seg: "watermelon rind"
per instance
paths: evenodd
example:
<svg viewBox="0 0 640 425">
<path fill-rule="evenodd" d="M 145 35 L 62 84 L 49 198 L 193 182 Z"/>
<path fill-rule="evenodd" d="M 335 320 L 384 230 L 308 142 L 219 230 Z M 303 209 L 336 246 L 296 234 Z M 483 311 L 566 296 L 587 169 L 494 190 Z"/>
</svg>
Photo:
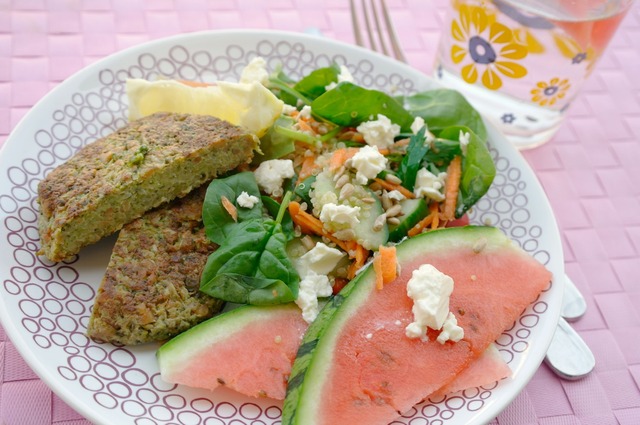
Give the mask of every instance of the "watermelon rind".
<svg viewBox="0 0 640 425">
<path fill-rule="evenodd" d="M 330 300 L 307 330 L 297 354 L 289 380 L 283 408 L 282 425 L 312 425 L 318 422 L 322 412 L 322 392 L 331 370 L 334 348 L 346 323 L 356 314 L 359 307 L 366 303 L 371 292 L 376 288 L 373 268 L 370 264 L 364 269 L 338 294 Z M 497 228 L 485 226 L 466 226 L 434 230 L 403 241 L 397 245 L 397 256 L 400 267 L 432 252 L 441 252 L 462 247 L 470 247 L 480 249 L 485 252 L 493 250 L 511 250 L 519 255 L 527 255 Z"/>
<path fill-rule="evenodd" d="M 244 305 L 218 315 L 203 322 L 178 335 L 160 347 L 156 353 L 161 375 L 171 383 L 170 377 L 174 371 L 179 370 L 199 353 L 223 341 L 240 332 L 248 326 L 257 323 L 261 323 L 268 320 L 278 313 L 293 310 L 300 311 L 294 303 L 270 306 L 258 306 Z"/>
</svg>

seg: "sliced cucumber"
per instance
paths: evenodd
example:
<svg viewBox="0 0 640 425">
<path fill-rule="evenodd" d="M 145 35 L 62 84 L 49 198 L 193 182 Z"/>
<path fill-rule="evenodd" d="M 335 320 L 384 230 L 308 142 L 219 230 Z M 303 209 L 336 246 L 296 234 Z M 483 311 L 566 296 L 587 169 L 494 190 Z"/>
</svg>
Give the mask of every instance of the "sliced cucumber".
<svg viewBox="0 0 640 425">
<path fill-rule="evenodd" d="M 389 224 L 389 241 L 397 242 L 407 235 L 408 231 L 427 215 L 428 211 L 428 207 L 426 202 L 422 197 L 417 199 L 405 199 L 399 202 L 402 208 L 402 214 L 398 218 L 401 222 L 395 225 Z"/>
<path fill-rule="evenodd" d="M 345 199 L 339 201 L 339 195 L 340 191 L 337 189 L 333 180 L 333 174 L 328 171 L 324 171 L 317 175 L 316 179 L 313 185 L 313 193 L 312 200 L 315 213 L 319 213 L 324 205 L 331 203 L 361 208 L 358 217 L 360 222 L 352 228 L 356 235 L 355 240 L 364 247 L 370 250 L 377 250 L 380 245 L 385 245 L 389 238 L 389 232 L 386 221 L 380 230 L 374 230 L 374 224 L 378 216 L 384 213 L 382 205 L 379 199 L 369 188 L 358 185 L 354 185 L 354 190 L 352 194 Z"/>
</svg>

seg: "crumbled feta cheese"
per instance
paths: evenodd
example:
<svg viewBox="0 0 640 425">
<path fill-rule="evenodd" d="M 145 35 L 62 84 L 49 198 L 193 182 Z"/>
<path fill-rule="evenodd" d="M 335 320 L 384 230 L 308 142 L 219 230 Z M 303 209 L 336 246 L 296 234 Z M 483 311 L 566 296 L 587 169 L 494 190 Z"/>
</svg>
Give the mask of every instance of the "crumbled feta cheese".
<svg viewBox="0 0 640 425">
<path fill-rule="evenodd" d="M 420 130 L 421 128 L 425 126 L 425 122 L 423 118 L 419 117 L 416 117 L 410 127 L 411 130 L 413 134 L 417 134 Z"/>
<path fill-rule="evenodd" d="M 416 134 L 423 128 L 421 127 L 425 127 L 425 134 L 424 134 L 426 142 L 430 142 L 434 140 L 435 136 L 429 131 L 428 127 L 423 118 L 419 117 L 416 117 L 410 127 L 411 130 L 413 134 Z"/>
<path fill-rule="evenodd" d="M 258 82 L 263 85 L 268 85 L 269 74 L 266 68 L 266 62 L 264 58 L 260 57 L 256 57 L 251 60 L 247 66 L 242 70 L 241 75 L 239 82 L 249 84 L 247 83 Z"/>
<path fill-rule="evenodd" d="M 275 159 L 262 162 L 254 172 L 255 177 L 259 187 L 267 193 L 274 196 L 283 196 L 283 190 L 282 186 L 286 178 L 292 178 L 295 174 L 292 160 L 285 160 Z"/>
<path fill-rule="evenodd" d="M 393 145 L 395 136 L 399 134 L 401 129 L 399 125 L 392 123 L 389 118 L 381 114 L 378 114 L 378 119 L 361 123 L 356 129 L 356 130 L 362 134 L 366 143 L 372 146 L 376 146 L 380 148 L 388 148 Z"/>
<path fill-rule="evenodd" d="M 318 297 L 329 297 L 332 293 L 332 288 L 327 274 L 333 270 L 344 255 L 344 253 L 319 241 L 313 248 L 294 262 L 296 268 L 301 278 L 298 297 L 295 301 L 302 311 L 302 315 L 304 320 L 310 323 L 316 318 L 319 311 L 318 302 Z"/>
<path fill-rule="evenodd" d="M 329 91 L 336 87 L 339 83 L 344 82 L 354 82 L 354 79 L 352 75 L 346 66 L 342 65 L 340 67 L 340 72 L 337 77 L 337 82 L 331 82 L 329 85 L 325 86 L 325 90 Z"/>
<path fill-rule="evenodd" d="M 322 242 L 318 242 L 313 248 L 299 258 L 296 263 L 296 268 L 301 276 L 313 272 L 313 273 L 325 275 L 331 272 L 336 266 L 340 260 L 345 254 L 336 248 L 332 248 Z"/>
<path fill-rule="evenodd" d="M 318 297 L 326 297 L 332 294 L 332 288 L 329 279 L 326 275 L 310 274 L 301 279 L 298 292 L 298 297 L 295 302 L 302 311 L 302 318 L 308 323 L 313 322 L 319 313 L 318 302 Z"/>
<path fill-rule="evenodd" d="M 421 168 L 417 174 L 414 189 L 414 193 L 416 197 L 423 197 L 432 199 L 439 202 L 444 200 L 444 194 L 442 193 L 447 175 L 447 172 L 440 172 L 437 176 L 425 168 Z"/>
<path fill-rule="evenodd" d="M 294 112 L 297 111 L 297 108 L 291 105 L 284 103 L 283 105 L 282 114 L 286 115 L 290 115 Z"/>
<path fill-rule="evenodd" d="M 249 195 L 246 191 L 242 191 L 240 195 L 238 196 L 236 200 L 237 204 L 241 207 L 250 209 L 254 207 L 255 205 L 259 200 L 259 198 L 255 196 L 251 195 Z"/>
<path fill-rule="evenodd" d="M 468 144 L 469 146 L 470 140 L 470 134 L 471 133 L 467 132 L 466 133 L 461 130 L 460 131 L 459 137 L 460 147 L 463 155 L 466 155 Z"/>
<path fill-rule="evenodd" d="M 346 205 L 339 205 L 332 203 L 330 203 L 323 206 L 319 217 L 323 224 L 330 230 L 334 231 L 347 228 L 351 228 L 359 223 L 359 219 L 360 207 L 357 206 L 353 207 Z"/>
<path fill-rule="evenodd" d="M 309 105 L 305 105 L 300 111 L 299 115 L 298 116 L 299 118 L 310 119 L 311 117 L 311 108 Z"/>
<path fill-rule="evenodd" d="M 464 336 L 464 331 L 461 327 L 457 325 L 457 320 L 455 315 L 450 311 L 444 323 L 441 331 L 437 338 L 437 341 L 442 344 L 449 340 L 456 342 L 460 341 Z"/>
<path fill-rule="evenodd" d="M 412 276 L 407 285 L 407 294 L 414 302 L 412 312 L 414 316 L 414 321 L 405 328 L 405 333 L 408 338 L 419 338 L 426 340 L 426 331 L 427 327 L 436 330 L 441 330 L 449 314 L 449 298 L 453 290 L 454 283 L 452 278 L 439 271 L 433 266 L 429 264 L 423 264 L 418 269 L 413 271 Z"/>
<path fill-rule="evenodd" d="M 401 201 L 405 199 L 406 197 L 398 190 L 392 190 L 387 193 L 387 195 L 390 200 Z"/>
<path fill-rule="evenodd" d="M 380 153 L 377 146 L 363 146 L 351 159 L 351 165 L 357 170 L 355 178 L 356 182 L 362 185 L 366 185 L 369 179 L 375 178 L 380 172 L 386 168 L 388 160 L 385 156 Z"/>
</svg>

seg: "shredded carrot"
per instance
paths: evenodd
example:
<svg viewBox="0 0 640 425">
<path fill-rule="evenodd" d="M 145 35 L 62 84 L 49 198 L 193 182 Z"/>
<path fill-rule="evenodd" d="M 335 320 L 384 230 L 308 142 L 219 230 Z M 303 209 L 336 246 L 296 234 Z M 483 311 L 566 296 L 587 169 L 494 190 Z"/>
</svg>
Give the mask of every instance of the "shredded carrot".
<svg viewBox="0 0 640 425">
<path fill-rule="evenodd" d="M 383 283 L 386 284 L 392 282 L 397 276 L 397 266 L 396 247 L 394 246 L 387 247 L 383 246 L 380 246 L 378 252 L 381 259 L 382 267 L 382 271 Z"/>
<path fill-rule="evenodd" d="M 379 178 L 375 178 L 374 181 L 388 191 L 397 190 L 405 196 L 406 198 L 411 199 L 415 198 L 415 195 L 410 191 L 401 185 L 384 180 Z"/>
<path fill-rule="evenodd" d="M 423 232 L 430 224 L 432 229 L 438 227 L 439 223 L 439 219 L 438 204 L 432 201 L 429 206 L 430 213 L 412 228 L 407 233 L 409 237 L 415 236 Z"/>
<path fill-rule="evenodd" d="M 448 221 L 455 219 L 455 212 L 461 176 L 461 156 L 456 156 L 450 163 L 447 169 L 447 179 L 445 183 L 445 197 L 443 211 L 444 219 Z"/>
<path fill-rule="evenodd" d="M 359 148 L 341 148 L 334 151 L 330 159 L 329 166 L 330 170 L 334 172 L 338 170 L 339 168 L 343 166 L 346 161 L 354 156 L 359 150 Z"/>
<path fill-rule="evenodd" d="M 223 207 L 229 214 L 236 223 L 238 219 L 237 210 L 235 206 L 227 197 L 223 196 L 221 198 L 221 203 Z"/>
<path fill-rule="evenodd" d="M 355 258 L 349 267 L 347 277 L 352 280 L 355 276 L 357 271 L 364 266 L 368 257 L 370 253 L 369 250 L 358 244 L 355 250 Z"/>
<path fill-rule="evenodd" d="M 429 206 L 430 214 L 434 215 L 433 216 L 433 220 L 431 223 L 431 228 L 434 229 L 438 228 L 440 224 L 439 204 L 435 203 L 437 202 L 432 202 Z"/>
<path fill-rule="evenodd" d="M 386 148 L 379 148 L 378 150 L 380 154 L 385 156 L 390 154 L 391 153 L 390 149 Z"/>
<path fill-rule="evenodd" d="M 209 83 L 185 80 L 177 80 L 181 83 L 188 86 L 193 87 L 208 87 L 213 85 Z"/>
<path fill-rule="evenodd" d="M 316 156 L 314 155 L 304 156 L 304 157 L 298 177 L 298 183 L 309 177 L 314 174 L 313 173 L 321 167 L 316 163 Z"/>
<path fill-rule="evenodd" d="M 380 246 L 377 253 L 374 254 L 373 265 L 375 277 L 376 288 L 380 290 L 386 284 L 393 281 L 397 276 L 397 265 L 396 250 L 395 246 L 388 247 Z"/>
<path fill-rule="evenodd" d="M 302 232 L 307 234 L 312 233 L 310 234 L 322 235 L 324 230 L 321 221 L 312 215 L 301 210 L 299 202 L 291 201 L 288 206 L 289 212 L 294 223 L 300 227 Z"/>
<path fill-rule="evenodd" d="M 307 121 L 302 119 L 299 119 L 297 122 L 298 126 L 300 130 L 309 132 L 315 134 L 315 131 Z"/>
</svg>

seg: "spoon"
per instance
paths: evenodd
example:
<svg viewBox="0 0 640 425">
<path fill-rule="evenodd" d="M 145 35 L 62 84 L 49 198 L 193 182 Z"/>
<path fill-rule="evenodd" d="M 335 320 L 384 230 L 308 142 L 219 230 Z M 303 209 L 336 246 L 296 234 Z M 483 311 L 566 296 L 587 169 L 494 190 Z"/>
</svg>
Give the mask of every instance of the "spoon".
<svg viewBox="0 0 640 425">
<path fill-rule="evenodd" d="M 586 303 L 582 295 L 572 282 L 569 277 L 565 275 L 563 303 L 560 319 L 545 358 L 545 363 L 561 378 L 569 380 L 577 380 L 589 374 L 595 366 L 595 359 L 591 351 L 585 342 L 566 320 L 574 321 L 582 317 L 586 310 Z"/>
<path fill-rule="evenodd" d="M 565 282 L 561 315 L 567 322 L 573 322 L 579 319 L 585 314 L 587 306 L 584 298 L 571 279 L 565 274 Z"/>
</svg>

